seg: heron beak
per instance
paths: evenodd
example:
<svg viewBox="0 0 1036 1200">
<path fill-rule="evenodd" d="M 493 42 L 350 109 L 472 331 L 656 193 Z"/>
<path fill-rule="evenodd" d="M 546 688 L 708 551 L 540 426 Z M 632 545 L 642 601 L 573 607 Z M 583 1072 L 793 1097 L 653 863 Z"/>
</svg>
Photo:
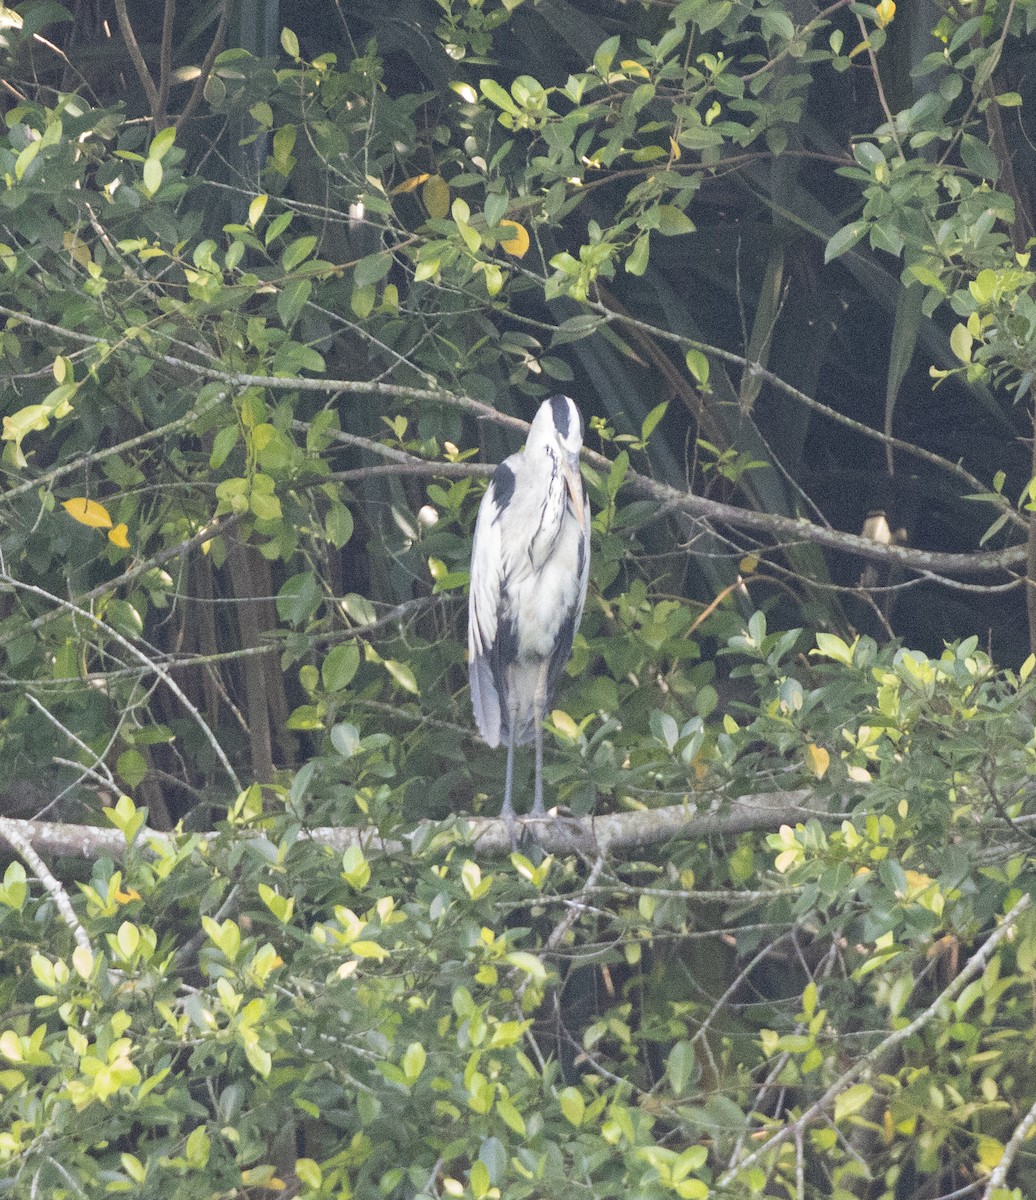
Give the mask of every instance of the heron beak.
<svg viewBox="0 0 1036 1200">
<path fill-rule="evenodd" d="M 572 461 L 562 460 L 562 469 L 574 513 L 581 527 L 584 523 L 584 508 L 582 483 L 579 473 L 578 458 L 574 456 Z"/>
</svg>

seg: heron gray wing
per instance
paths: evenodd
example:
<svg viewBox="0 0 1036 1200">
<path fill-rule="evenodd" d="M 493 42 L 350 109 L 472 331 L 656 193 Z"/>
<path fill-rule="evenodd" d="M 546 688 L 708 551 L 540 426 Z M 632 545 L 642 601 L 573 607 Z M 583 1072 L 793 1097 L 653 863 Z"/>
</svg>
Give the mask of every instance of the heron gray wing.
<svg viewBox="0 0 1036 1200">
<path fill-rule="evenodd" d="M 502 727 L 501 699 L 494 673 L 494 651 L 497 640 L 503 589 L 504 561 L 501 518 L 514 490 L 515 474 L 506 460 L 496 470 L 479 509 L 473 541 L 469 598 L 469 677 L 474 717 L 483 739 L 491 746 L 499 746 Z"/>
</svg>

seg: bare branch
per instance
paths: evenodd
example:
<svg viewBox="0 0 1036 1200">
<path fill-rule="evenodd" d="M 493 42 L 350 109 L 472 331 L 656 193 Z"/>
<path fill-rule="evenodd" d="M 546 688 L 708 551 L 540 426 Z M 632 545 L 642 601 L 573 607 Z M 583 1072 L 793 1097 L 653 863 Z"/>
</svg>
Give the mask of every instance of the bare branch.
<svg viewBox="0 0 1036 1200">
<path fill-rule="evenodd" d="M 127 10 L 126 0 L 114 0 L 118 22 L 131 60 L 143 87 L 151 109 L 156 131 L 163 127 L 159 123 L 160 110 L 158 90 L 138 44 Z"/>
<path fill-rule="evenodd" d="M 846 815 L 833 806 L 830 811 L 808 806 L 811 793 L 803 789 L 738 797 L 723 811 L 713 811 L 713 798 L 665 808 L 576 818 L 550 816 L 537 820 L 518 818 L 525 830 L 546 853 L 586 853 L 596 860 L 608 853 L 659 844 L 674 839 L 734 835 L 750 831 L 778 830 L 782 824 L 817 819 L 839 824 Z M 125 838 L 116 830 L 53 822 L 8 819 L 8 823 L 39 851 L 87 859 L 105 856 L 120 858 L 126 851 Z M 512 832 L 507 823 L 497 818 L 457 817 L 445 822 L 421 822 L 405 840 L 417 839 L 422 845 L 437 832 L 458 830 L 466 834 L 481 853 L 506 856 L 512 851 Z M 404 840 L 382 838 L 376 829 L 334 826 L 309 829 L 304 836 L 339 853 L 356 844 L 370 852 L 398 853 L 405 849 Z M 137 835 L 141 842 L 175 846 L 176 835 L 146 828 Z M 221 835 L 210 831 L 189 835 L 206 844 Z"/>
<path fill-rule="evenodd" d="M 205 87 L 212 71 L 215 60 L 223 46 L 230 7 L 230 0 L 220 0 L 220 14 L 216 30 L 187 103 L 175 121 L 177 131 L 191 117 L 203 97 Z"/>
<path fill-rule="evenodd" d="M 71 930 L 78 945 L 93 953 L 89 938 L 75 914 L 68 896 L 61 884 L 43 862 L 33 844 L 31 836 L 27 836 L 24 826 L 33 826 L 33 822 L 19 821 L 0 816 L 0 834 L 24 860 L 51 896 L 62 918 Z"/>
</svg>

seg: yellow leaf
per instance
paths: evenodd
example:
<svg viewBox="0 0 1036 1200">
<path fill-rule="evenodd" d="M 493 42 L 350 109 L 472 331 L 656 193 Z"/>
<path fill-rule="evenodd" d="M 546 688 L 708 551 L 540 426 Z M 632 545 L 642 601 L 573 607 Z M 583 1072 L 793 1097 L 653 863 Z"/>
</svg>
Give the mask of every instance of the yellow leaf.
<svg viewBox="0 0 1036 1200">
<path fill-rule="evenodd" d="M 6 1030 L 0 1037 L 0 1053 L 5 1057 L 11 1061 L 17 1062 L 22 1061 L 24 1056 L 21 1047 L 20 1041 L 16 1033 L 11 1030 Z"/>
<path fill-rule="evenodd" d="M 670 135 L 669 139 L 670 145 L 670 152 L 671 156 L 674 161 L 679 161 L 682 156 L 682 150 L 678 142 Z"/>
<path fill-rule="evenodd" d="M 434 219 L 443 219 L 448 215 L 450 208 L 450 200 L 449 187 L 443 178 L 437 174 L 426 179 L 422 188 L 422 199 L 429 216 Z"/>
<path fill-rule="evenodd" d="M 391 189 L 390 194 L 399 194 L 408 193 L 414 190 L 430 178 L 429 173 L 422 173 L 407 179 L 395 187 Z"/>
<path fill-rule="evenodd" d="M 775 869 L 780 873 L 786 873 L 795 863 L 799 853 L 795 850 L 784 850 L 775 858 Z"/>
<path fill-rule="evenodd" d="M 66 231 L 63 235 L 63 247 L 80 266 L 87 267 L 92 263 L 91 252 L 89 246 L 71 231 Z"/>
<path fill-rule="evenodd" d="M 551 713 L 551 722 L 561 735 L 571 741 L 577 741 L 579 734 L 579 729 L 572 717 L 563 710 L 557 709 Z"/>
<path fill-rule="evenodd" d="M 877 21 L 879 28 L 884 28 L 891 22 L 895 14 L 896 9 L 896 5 L 893 0 L 880 0 L 875 9 Z"/>
<path fill-rule="evenodd" d="M 128 526 L 124 523 L 120 523 L 108 532 L 107 537 L 117 547 L 126 549 L 130 547 L 130 543 L 128 537 Z"/>
<path fill-rule="evenodd" d="M 501 226 L 507 226 L 513 228 L 516 232 L 508 239 L 500 242 L 500 246 L 506 253 L 519 258 L 523 257 L 529 249 L 530 243 L 530 236 L 525 227 L 514 221 L 505 219 L 500 222 Z"/>
<path fill-rule="evenodd" d="M 747 575 L 753 574 L 757 569 L 759 564 L 759 554 L 751 553 L 742 558 L 739 564 L 739 570 L 742 574 Z"/>
<path fill-rule="evenodd" d="M 77 497 L 66 501 L 62 505 L 72 518 L 80 523 L 92 528 L 105 529 L 110 529 L 113 523 L 107 510 L 99 503 L 84 497 Z"/>
<path fill-rule="evenodd" d="M 830 765 L 830 754 L 825 748 L 810 743 L 806 748 L 806 764 L 818 780 L 822 779 Z"/>
<path fill-rule="evenodd" d="M 990 1170 L 997 1166 L 1003 1157 L 1004 1147 L 1000 1142 L 989 1136 L 979 1137 L 978 1147 L 979 1160 L 983 1166 Z"/>
<path fill-rule="evenodd" d="M 620 61 L 620 66 L 627 74 L 650 79 L 650 73 L 639 61 L 628 59 Z"/>
</svg>

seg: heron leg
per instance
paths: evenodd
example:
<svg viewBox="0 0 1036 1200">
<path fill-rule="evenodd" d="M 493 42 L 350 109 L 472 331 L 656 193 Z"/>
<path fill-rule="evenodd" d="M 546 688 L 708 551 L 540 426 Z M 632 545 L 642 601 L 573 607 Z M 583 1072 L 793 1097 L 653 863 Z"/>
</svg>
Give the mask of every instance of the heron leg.
<svg viewBox="0 0 1036 1200">
<path fill-rule="evenodd" d="M 505 778 L 505 791 L 503 803 L 501 810 L 501 818 L 510 821 L 514 819 L 514 812 L 512 800 L 512 789 L 514 749 L 513 726 L 512 731 L 508 739 Z"/>
<path fill-rule="evenodd" d="M 534 705 L 535 705 L 534 741 L 535 751 L 535 769 L 534 800 L 530 815 L 534 817 L 543 817 L 545 813 L 543 794 L 543 722 L 545 718 L 547 677 L 549 664 L 545 661 L 540 667 L 537 677 Z"/>
</svg>

